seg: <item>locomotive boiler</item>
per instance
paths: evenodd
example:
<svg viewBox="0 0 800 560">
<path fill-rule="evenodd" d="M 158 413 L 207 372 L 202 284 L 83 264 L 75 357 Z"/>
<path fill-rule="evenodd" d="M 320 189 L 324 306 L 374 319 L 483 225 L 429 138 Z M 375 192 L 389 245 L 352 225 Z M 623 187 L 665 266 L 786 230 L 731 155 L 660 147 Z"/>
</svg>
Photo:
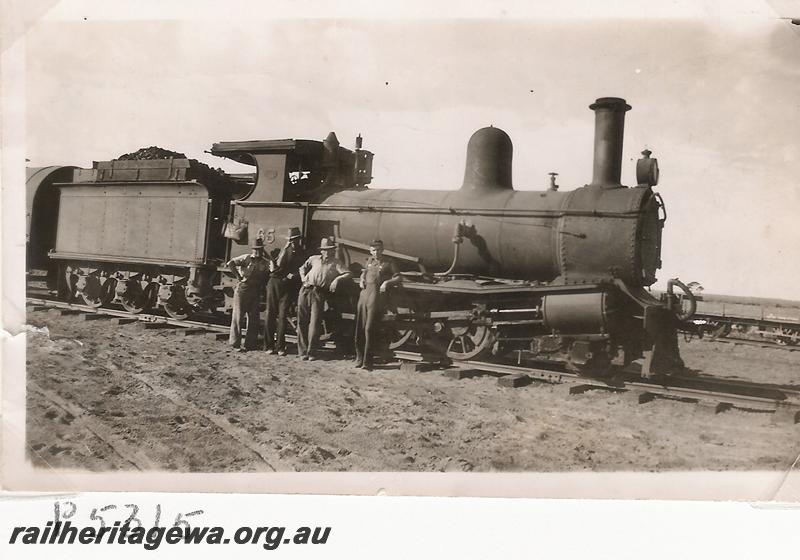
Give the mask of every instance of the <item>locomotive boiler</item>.
<svg viewBox="0 0 800 560">
<path fill-rule="evenodd" d="M 418 257 L 429 269 L 565 285 L 618 279 L 630 286 L 648 286 L 655 281 L 655 272 L 660 267 L 661 203 L 650 187 L 655 185 L 655 177 L 643 176 L 637 188 L 623 188 L 619 183 L 624 112 L 630 108 L 623 100 L 605 98 L 592 105 L 597 115 L 596 155 L 593 182 L 574 191 L 516 191 L 512 185 L 512 143 L 507 133 L 492 127 L 478 130 L 469 141 L 464 181 L 458 190 L 442 191 L 396 189 L 386 190 L 343 191 L 326 198 L 314 213 L 314 222 L 333 224 L 337 237 L 357 240 L 381 238 L 389 250 Z M 458 229 L 466 239 L 454 261 L 452 239 Z"/>
<path fill-rule="evenodd" d="M 301 227 L 311 249 L 324 237 L 336 237 L 341 258 L 357 272 L 372 239 L 382 238 L 388 256 L 404 270 L 402 286 L 392 291 L 385 320 L 395 348 L 413 342 L 430 354 L 463 360 L 506 354 L 559 363 L 588 374 L 603 373 L 614 358 L 626 363 L 644 356 L 644 375 L 682 366 L 677 349 L 677 299 L 670 292 L 658 300 L 647 291 L 661 265 L 661 234 L 666 216 L 661 198 L 653 189 L 658 183 L 658 165 L 646 149 L 637 164 L 637 185 L 627 188 L 620 183 L 625 114 L 631 107 L 621 98 L 600 98 L 590 107 L 595 113 L 594 171 L 591 183 L 570 191 L 559 190 L 554 179 L 548 191 L 514 190 L 512 178 L 512 142 L 500 128 L 482 128 L 469 139 L 463 184 L 455 190 L 370 189 L 373 153 L 362 148 L 360 136 L 354 150 L 343 148 L 333 132 L 324 140 L 274 140 L 214 143 L 209 153 L 254 166 L 255 174 L 224 178 L 200 172 L 185 158 L 156 162 L 100 162 L 91 170 L 73 170 L 72 180 L 65 181 L 63 168 L 49 184 L 40 175 L 34 190 L 61 192 L 58 226 L 36 246 L 50 245 L 49 260 L 68 297 L 80 296 L 98 306 L 118 302 L 135 312 L 160 306 L 174 316 L 229 310 L 232 279 L 225 274 L 224 261 L 245 251 L 258 235 L 271 253 L 278 250 L 288 227 Z M 353 303 L 341 296 L 338 311 Z"/>
</svg>

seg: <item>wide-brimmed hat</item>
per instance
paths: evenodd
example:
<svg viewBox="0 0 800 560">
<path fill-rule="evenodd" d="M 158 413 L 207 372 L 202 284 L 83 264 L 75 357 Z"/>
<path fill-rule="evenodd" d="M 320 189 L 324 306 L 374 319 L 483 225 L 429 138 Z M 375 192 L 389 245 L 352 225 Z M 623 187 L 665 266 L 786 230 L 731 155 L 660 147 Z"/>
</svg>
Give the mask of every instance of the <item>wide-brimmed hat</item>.
<svg viewBox="0 0 800 560">
<path fill-rule="evenodd" d="M 378 239 L 373 239 L 369 244 L 370 247 L 376 247 L 381 246 L 381 248 L 384 244 L 382 240 Z"/>
<path fill-rule="evenodd" d="M 290 240 L 302 237 L 302 234 L 299 227 L 291 227 L 288 231 L 286 238 Z"/>
<path fill-rule="evenodd" d="M 254 242 L 254 243 L 250 245 L 251 248 L 264 250 L 265 249 L 264 242 L 263 238 L 259 237 L 257 237 Z"/>
<path fill-rule="evenodd" d="M 330 238 L 326 237 L 322 239 L 319 249 L 321 250 L 326 249 L 335 249 L 337 244 Z"/>
</svg>

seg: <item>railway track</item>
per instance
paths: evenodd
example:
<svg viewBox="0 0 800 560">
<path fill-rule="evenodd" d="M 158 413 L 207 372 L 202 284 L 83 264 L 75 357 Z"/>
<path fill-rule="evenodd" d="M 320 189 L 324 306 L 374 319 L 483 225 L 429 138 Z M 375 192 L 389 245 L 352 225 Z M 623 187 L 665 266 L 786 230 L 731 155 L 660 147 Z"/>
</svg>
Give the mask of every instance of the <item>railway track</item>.
<svg viewBox="0 0 800 560">
<path fill-rule="evenodd" d="M 783 320 L 773 319 L 759 318 L 736 316 L 731 316 L 703 313 L 696 313 L 693 318 L 695 322 L 699 322 L 700 332 L 705 334 L 707 339 L 716 342 L 765 348 L 786 350 L 791 352 L 800 350 L 800 323 L 790 317 Z M 689 337 L 695 333 L 686 332 Z"/>
<path fill-rule="evenodd" d="M 769 342 L 725 336 L 719 336 L 717 337 L 708 337 L 705 339 L 714 342 L 734 345 L 749 346 L 779 350 L 782 350 L 790 352 L 800 351 L 800 346 L 792 346 L 773 342 Z"/>
<path fill-rule="evenodd" d="M 708 332 L 705 336 L 701 335 L 704 340 L 722 344 L 727 344 L 735 346 L 746 346 L 785 351 L 791 352 L 800 351 L 800 345 L 774 342 L 737 337 L 730 334 L 715 334 Z M 44 288 L 34 287 L 32 289 L 29 284 L 28 291 L 29 298 L 34 297 L 42 300 L 53 301 L 51 297 L 52 292 Z M 145 314 L 139 316 L 144 321 L 158 322 L 167 318 L 162 315 L 149 315 Z M 696 333 L 687 333 L 685 335 L 689 341 Z M 109 312 L 117 313 L 122 311 L 113 309 Z M 227 331 L 227 325 L 223 328 Z M 707 318 L 712 316 L 703 316 Z"/>
<path fill-rule="evenodd" d="M 569 372 L 533 366 L 467 360 L 450 362 L 443 374 L 457 379 L 479 375 L 493 375 L 498 377 L 498 384 L 505 387 L 520 387 L 537 383 L 557 384 L 567 386 L 569 394 L 580 394 L 592 391 L 620 393 L 631 396 L 634 402 L 645 403 L 658 399 L 664 399 L 712 406 L 717 413 L 735 409 L 758 413 L 773 414 L 776 418 L 800 424 L 800 387 L 761 384 L 745 381 L 720 379 L 707 376 L 673 376 L 656 379 L 644 379 L 636 371 L 619 369 L 610 377 L 599 379 L 588 378 Z M 27 305 L 35 310 L 58 309 L 64 314 L 82 314 L 85 320 L 104 319 L 117 319 L 120 324 L 138 322 L 154 328 L 173 327 L 186 335 L 207 334 L 222 339 L 228 332 L 228 325 L 206 321 L 177 320 L 166 316 L 150 314 L 135 314 L 119 309 L 93 307 L 38 297 L 27 297 Z M 426 362 L 420 353 L 408 351 L 395 351 L 395 358 L 401 362 L 401 369 L 416 371 L 431 369 L 437 366 Z M 296 342 L 295 336 L 287 335 L 288 342 Z"/>
</svg>

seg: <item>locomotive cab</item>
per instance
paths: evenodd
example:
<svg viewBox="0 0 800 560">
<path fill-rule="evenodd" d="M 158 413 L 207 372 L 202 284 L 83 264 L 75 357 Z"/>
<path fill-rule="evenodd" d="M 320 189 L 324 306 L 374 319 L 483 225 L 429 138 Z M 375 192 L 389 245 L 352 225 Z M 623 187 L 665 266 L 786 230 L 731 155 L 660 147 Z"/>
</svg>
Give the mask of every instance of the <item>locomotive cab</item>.
<svg viewBox="0 0 800 560">
<path fill-rule="evenodd" d="M 299 227 L 307 242 L 316 242 L 321 237 L 315 232 L 309 232 L 310 206 L 337 192 L 344 191 L 364 190 L 371 179 L 373 153 L 361 148 L 361 137 L 356 138 L 356 150 L 341 147 L 335 133 L 331 132 L 323 141 L 294 139 L 214 143 L 211 154 L 256 167 L 255 180 L 248 191 L 231 202 L 225 236 L 229 239 L 226 260 L 249 252 L 249 246 L 258 238 L 262 238 L 268 257 L 275 259 L 286 241 L 285 234 L 291 227 Z M 226 296 L 223 310 L 231 308 L 234 281 L 226 275 L 221 281 Z"/>
<path fill-rule="evenodd" d="M 309 204 L 316 203 L 339 191 L 364 189 L 371 180 L 372 153 L 362 149 L 360 135 L 356 141 L 356 150 L 341 147 L 335 134 L 331 132 L 323 141 L 290 139 L 215 143 L 210 151 L 214 155 L 228 158 L 236 162 L 256 167 L 255 180 L 250 189 L 231 203 L 229 221 L 242 236 L 230 236 L 228 259 L 247 252 L 250 244 L 259 236 L 263 238 L 268 255 L 279 250 L 283 242 L 282 233 L 290 227 L 299 227 L 304 236 L 308 237 L 307 225 Z"/>
<path fill-rule="evenodd" d="M 215 143 L 209 153 L 228 158 L 236 162 L 256 167 L 256 180 L 251 190 L 240 197 L 239 201 L 260 202 L 315 202 L 336 191 L 346 189 L 363 189 L 371 181 L 372 153 L 361 148 L 361 136 L 356 139 L 357 146 L 355 150 L 346 149 L 340 145 L 334 132 L 330 132 L 323 141 L 290 139 Z"/>
</svg>

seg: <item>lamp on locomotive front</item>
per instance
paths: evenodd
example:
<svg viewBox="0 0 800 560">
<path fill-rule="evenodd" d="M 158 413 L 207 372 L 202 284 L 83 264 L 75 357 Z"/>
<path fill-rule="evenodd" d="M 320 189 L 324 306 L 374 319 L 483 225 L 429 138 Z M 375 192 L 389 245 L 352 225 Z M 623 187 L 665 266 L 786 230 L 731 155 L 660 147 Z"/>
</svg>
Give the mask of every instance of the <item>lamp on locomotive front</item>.
<svg viewBox="0 0 800 560">
<path fill-rule="evenodd" d="M 652 150 L 646 149 L 641 152 L 643 157 L 638 160 L 636 167 L 637 184 L 652 187 L 658 185 L 659 173 L 658 163 L 656 158 L 651 158 Z"/>
</svg>

